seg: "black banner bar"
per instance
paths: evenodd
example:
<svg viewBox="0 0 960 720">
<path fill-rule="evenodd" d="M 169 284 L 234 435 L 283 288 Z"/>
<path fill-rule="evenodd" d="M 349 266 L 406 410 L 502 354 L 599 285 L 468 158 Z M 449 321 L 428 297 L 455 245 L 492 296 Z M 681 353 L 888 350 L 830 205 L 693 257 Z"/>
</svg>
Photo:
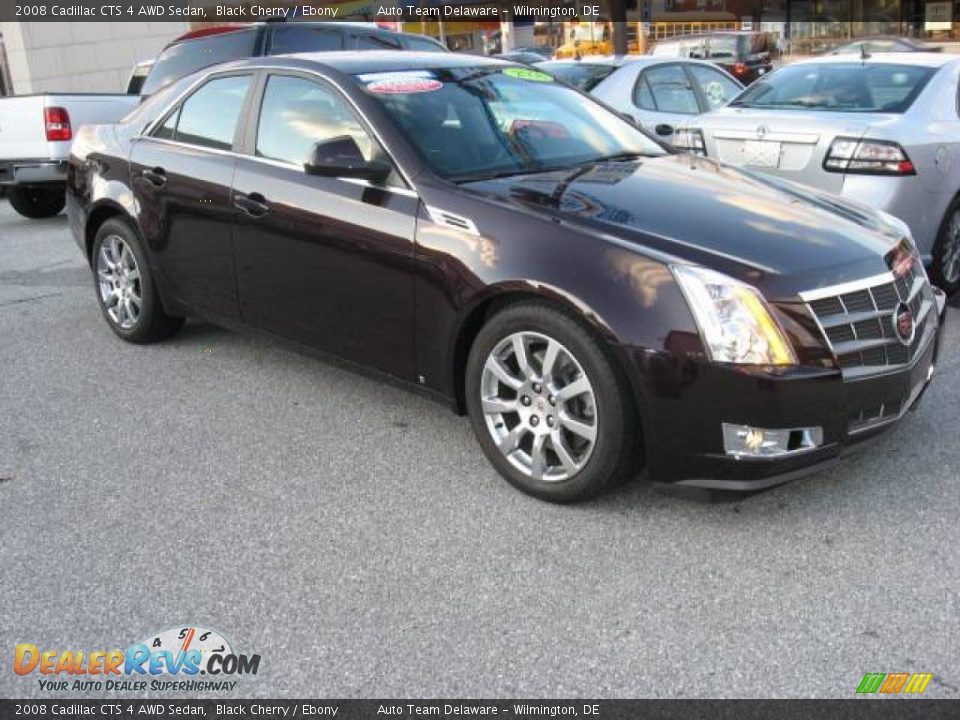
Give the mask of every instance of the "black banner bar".
<svg viewBox="0 0 960 720">
<path fill-rule="evenodd" d="M 469 21 L 492 22 L 522 20 L 605 22 L 627 15 L 629 22 L 658 20 L 653 0 L 638 0 L 626 10 L 627 0 L 446 0 L 295 0 L 0 0 L 0 21 L 39 22 L 135 22 L 140 21 L 209 23 L 308 20 L 337 21 L 361 19 L 386 22 L 410 22 Z M 727 22 L 747 23 L 756 28 L 761 21 L 810 23 L 832 28 L 852 23 L 877 22 L 865 13 L 866 3 L 851 4 L 843 14 L 844 21 L 815 13 L 816 5 L 802 0 L 786 0 L 779 9 L 763 9 L 760 3 L 730 3 L 722 14 Z M 922 27 L 926 16 L 921 8 L 908 0 L 900 0 L 898 6 L 884 22 L 883 26 Z M 704 23 L 709 16 L 698 10 L 672 10 L 667 14 L 671 23 Z"/>
<path fill-rule="evenodd" d="M 467 718 L 509 718 L 519 720 L 542 720 L 558 718 L 582 718 L 586 720 L 683 720 L 691 718 L 710 720 L 814 720 L 821 718 L 856 720 L 860 718 L 938 720 L 942 718 L 956 718 L 960 712 L 960 702 L 949 700 L 896 699 L 804 700 L 382 700 L 132 700 L 115 698 L 98 700 L 0 700 L 0 719 L 51 719 L 142 720 L 146 718 L 201 718 L 218 720 L 222 718 L 293 718 L 313 720 L 332 718 L 339 720 L 463 720 Z"/>
</svg>

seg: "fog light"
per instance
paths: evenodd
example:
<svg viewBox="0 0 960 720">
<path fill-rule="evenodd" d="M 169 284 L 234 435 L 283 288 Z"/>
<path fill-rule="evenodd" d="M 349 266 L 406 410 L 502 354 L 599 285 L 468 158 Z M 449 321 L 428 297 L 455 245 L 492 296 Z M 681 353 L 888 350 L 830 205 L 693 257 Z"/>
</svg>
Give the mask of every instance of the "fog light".
<svg viewBox="0 0 960 720">
<path fill-rule="evenodd" d="M 734 457 L 767 457 L 784 455 L 813 449 L 823 444 L 822 427 L 813 427 L 789 429 L 769 429 L 724 423 L 722 427 L 725 453 Z"/>
</svg>

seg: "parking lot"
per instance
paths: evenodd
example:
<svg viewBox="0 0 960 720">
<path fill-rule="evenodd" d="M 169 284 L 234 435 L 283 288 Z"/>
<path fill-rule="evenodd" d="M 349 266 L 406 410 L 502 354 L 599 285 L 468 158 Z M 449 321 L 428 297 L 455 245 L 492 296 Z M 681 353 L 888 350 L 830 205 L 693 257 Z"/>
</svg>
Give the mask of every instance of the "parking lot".
<svg viewBox="0 0 960 720">
<path fill-rule="evenodd" d="M 117 340 L 99 314 L 87 269 L 61 217 L 27 221 L 0 203 L 0 644 L 7 658 L 0 680 L 3 697 L 43 696 L 36 679 L 14 676 L 8 663 L 17 642 L 61 650 L 123 648 L 158 631 L 190 623 L 221 630 L 237 651 L 262 655 L 259 675 L 239 679 L 235 696 L 283 697 L 352 696 L 851 697 L 865 672 L 932 672 L 927 697 L 960 697 L 960 588 L 960 442 L 960 310 L 952 309 L 936 379 L 919 410 L 873 448 L 817 476 L 752 497 L 711 503 L 665 495 L 639 480 L 597 501 L 573 507 L 550 506 L 512 490 L 484 460 L 466 421 L 428 399 L 273 344 L 192 321 L 171 342 L 137 347 Z"/>
</svg>

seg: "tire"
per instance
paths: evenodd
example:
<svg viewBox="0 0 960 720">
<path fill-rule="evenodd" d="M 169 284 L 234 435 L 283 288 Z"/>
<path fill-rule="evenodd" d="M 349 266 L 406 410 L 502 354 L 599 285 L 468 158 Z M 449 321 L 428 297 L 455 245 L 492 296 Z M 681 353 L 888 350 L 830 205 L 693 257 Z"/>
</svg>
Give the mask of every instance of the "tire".
<svg viewBox="0 0 960 720">
<path fill-rule="evenodd" d="M 9 202 L 15 211 L 22 216 L 32 219 L 38 219 L 52 217 L 60 213 L 65 205 L 65 189 L 58 187 L 34 186 L 17 186 L 8 189 Z"/>
<path fill-rule="evenodd" d="M 550 502 L 567 503 L 593 498 L 620 480 L 633 467 L 639 450 L 638 429 L 628 387 L 597 339 L 572 316 L 537 301 L 512 304 L 493 316 L 479 331 L 468 357 L 465 381 L 466 403 L 472 427 L 487 458 L 507 481 L 523 492 Z M 527 374 L 520 371 L 517 337 L 527 359 Z M 549 353 L 556 358 L 549 369 L 546 360 Z M 593 432 L 592 446 L 586 436 Z"/>
<path fill-rule="evenodd" d="M 931 278 L 936 285 L 942 289 L 949 295 L 955 294 L 960 288 L 960 195 L 951 202 L 946 212 L 940 227 L 933 249 L 933 261 L 931 269 Z"/>
<path fill-rule="evenodd" d="M 91 261 L 94 274 L 94 287 L 101 310 L 111 329 L 121 338 L 132 343 L 144 344 L 159 341 L 175 334 L 183 324 L 183 318 L 168 316 L 164 310 L 151 274 L 143 244 L 138 234 L 126 221 L 114 218 L 106 221 L 99 229 L 94 240 Z"/>
</svg>

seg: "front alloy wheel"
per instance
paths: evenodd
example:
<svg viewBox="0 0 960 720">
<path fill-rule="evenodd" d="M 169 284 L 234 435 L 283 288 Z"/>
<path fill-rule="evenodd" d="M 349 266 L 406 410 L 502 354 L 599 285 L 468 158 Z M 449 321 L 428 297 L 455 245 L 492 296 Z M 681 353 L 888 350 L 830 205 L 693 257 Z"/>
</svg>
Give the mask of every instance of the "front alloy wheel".
<svg viewBox="0 0 960 720">
<path fill-rule="evenodd" d="M 641 451 L 630 387 L 600 340 L 576 316 L 539 301 L 523 301 L 508 305 L 488 319 L 473 341 L 467 361 L 465 383 L 467 409 L 477 439 L 490 462 L 514 486 L 527 493 L 552 502 L 573 502 L 593 497 L 637 468 Z"/>
<path fill-rule="evenodd" d="M 594 390 L 583 369 L 567 348 L 556 340 L 540 333 L 518 332 L 507 336 L 490 352 L 484 365 L 482 384 L 482 405 L 488 431 L 500 452 L 519 472 L 538 481 L 557 482 L 572 478 L 589 460 L 598 432 Z"/>
</svg>

